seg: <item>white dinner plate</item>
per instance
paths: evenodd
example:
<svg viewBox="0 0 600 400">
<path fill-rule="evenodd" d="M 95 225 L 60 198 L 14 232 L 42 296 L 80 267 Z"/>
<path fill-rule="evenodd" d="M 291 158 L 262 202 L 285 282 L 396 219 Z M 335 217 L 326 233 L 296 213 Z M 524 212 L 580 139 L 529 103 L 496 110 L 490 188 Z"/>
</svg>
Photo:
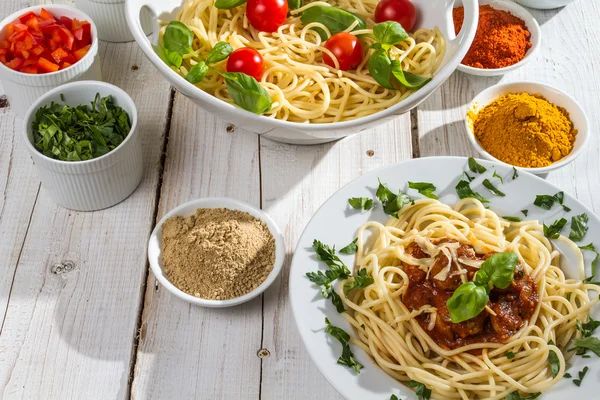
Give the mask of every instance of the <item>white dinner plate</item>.
<svg viewBox="0 0 600 400">
<path fill-rule="evenodd" d="M 360 225 L 370 220 L 384 222 L 388 219 L 379 206 L 368 212 L 362 212 L 351 209 L 348 205 L 348 197 L 367 197 L 374 198 L 379 178 L 393 191 L 400 189 L 414 198 L 423 198 L 415 190 L 407 190 L 407 182 L 432 182 L 437 188 L 436 193 L 444 204 L 454 205 L 458 200 L 455 187 L 463 171 L 468 171 L 466 157 L 432 157 L 412 160 L 378 169 L 356 179 L 331 196 L 318 210 L 305 229 L 297 245 L 290 272 L 290 300 L 298 329 L 310 356 L 323 374 L 336 389 L 349 400 L 389 400 L 392 393 L 404 399 L 416 399 L 414 392 L 382 371 L 371 357 L 356 346 L 352 346 L 356 359 L 365 366 L 359 374 L 336 362 L 341 353 L 341 345 L 324 332 L 326 318 L 355 337 L 353 329 L 335 309 L 329 300 L 321 297 L 319 288 L 306 278 L 306 272 L 325 269 L 323 263 L 317 260 L 312 249 L 314 238 L 339 249 L 352 242 Z M 477 178 L 471 183 L 472 189 L 490 200 L 490 208 L 501 216 L 523 216 L 519 210 L 529 209 L 528 219 L 535 219 L 549 224 L 564 216 L 569 222 L 561 233 L 569 235 L 571 216 L 586 212 L 589 217 L 589 230 L 580 245 L 595 241 L 596 247 L 600 245 L 600 219 L 576 199 L 566 194 L 563 203 L 572 209 L 568 213 L 556 205 L 550 210 L 545 210 L 532 205 L 537 194 L 554 194 L 562 190 L 531 173 L 520 172 L 518 178 L 512 180 L 513 171 L 511 167 L 488 161 L 477 160 L 489 170 L 481 175 L 468 172 Z M 589 370 L 580 387 L 575 386 L 571 379 L 564 378 L 555 386 L 540 397 L 544 400 L 561 400 L 574 395 L 582 399 L 597 399 L 600 391 L 600 359 L 590 352 L 591 358 L 573 357 L 569 362 L 568 372 L 577 379 L 577 372 L 587 365 Z M 483 179 L 488 178 L 495 184 L 497 179 L 490 179 L 495 169 L 505 182 L 496 186 L 506 194 L 504 198 L 495 196 L 482 186 Z M 560 248 L 564 255 L 561 265 L 568 277 L 576 278 L 574 271 L 569 269 L 569 250 Z M 585 251 L 586 276 L 590 274 L 593 253 Z M 340 254 L 340 258 L 351 268 L 354 257 Z M 597 320 L 600 310 L 598 306 L 592 314 Z"/>
</svg>

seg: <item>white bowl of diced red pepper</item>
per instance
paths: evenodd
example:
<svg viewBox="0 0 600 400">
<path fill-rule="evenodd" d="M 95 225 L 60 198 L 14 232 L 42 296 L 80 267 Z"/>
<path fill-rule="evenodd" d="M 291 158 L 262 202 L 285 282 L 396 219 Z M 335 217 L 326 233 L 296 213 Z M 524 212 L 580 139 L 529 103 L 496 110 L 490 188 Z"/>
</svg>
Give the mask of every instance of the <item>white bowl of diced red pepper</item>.
<svg viewBox="0 0 600 400">
<path fill-rule="evenodd" d="M 79 80 L 101 80 L 100 62 L 98 58 L 98 45 L 97 30 L 92 20 L 84 13 L 74 8 L 60 5 L 47 5 L 26 8 L 6 17 L 0 24 L 0 79 L 12 110 L 22 119 L 31 105 L 46 92 L 67 82 Z"/>
</svg>

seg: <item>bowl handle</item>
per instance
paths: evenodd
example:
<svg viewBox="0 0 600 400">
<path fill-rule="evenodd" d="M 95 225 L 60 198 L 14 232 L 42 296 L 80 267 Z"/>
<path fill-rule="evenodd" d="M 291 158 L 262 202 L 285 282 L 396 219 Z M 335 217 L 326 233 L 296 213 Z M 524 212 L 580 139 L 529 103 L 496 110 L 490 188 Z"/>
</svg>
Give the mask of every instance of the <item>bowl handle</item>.
<svg viewBox="0 0 600 400">
<path fill-rule="evenodd" d="M 479 11 L 479 4 L 478 0 L 463 0 L 462 4 L 464 8 L 464 19 L 461 31 L 460 31 L 455 40 L 457 41 L 459 45 L 465 42 L 469 43 L 469 46 L 466 46 L 467 50 L 470 46 L 470 44 L 473 40 L 475 36 L 478 25 Z"/>
<path fill-rule="evenodd" d="M 158 19 L 158 13 L 147 0 L 126 0 L 125 5 L 125 13 L 129 28 L 139 46 L 145 51 L 152 50 L 150 43 L 142 27 L 140 16 L 142 8 L 146 7 L 150 10 L 153 20 Z"/>
</svg>

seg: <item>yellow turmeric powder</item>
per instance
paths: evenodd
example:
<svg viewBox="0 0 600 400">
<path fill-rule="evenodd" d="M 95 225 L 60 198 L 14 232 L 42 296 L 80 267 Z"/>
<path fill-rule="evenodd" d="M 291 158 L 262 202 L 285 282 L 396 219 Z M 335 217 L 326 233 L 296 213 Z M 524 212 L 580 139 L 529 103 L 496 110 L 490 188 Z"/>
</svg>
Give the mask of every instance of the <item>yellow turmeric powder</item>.
<svg viewBox="0 0 600 400">
<path fill-rule="evenodd" d="M 527 168 L 548 166 L 566 156 L 572 151 L 577 131 L 572 123 L 566 110 L 551 103 L 539 94 L 520 93 L 504 95 L 477 112 L 470 109 L 468 116 L 472 123 L 474 133 L 481 146 L 494 157 L 508 164 Z"/>
</svg>

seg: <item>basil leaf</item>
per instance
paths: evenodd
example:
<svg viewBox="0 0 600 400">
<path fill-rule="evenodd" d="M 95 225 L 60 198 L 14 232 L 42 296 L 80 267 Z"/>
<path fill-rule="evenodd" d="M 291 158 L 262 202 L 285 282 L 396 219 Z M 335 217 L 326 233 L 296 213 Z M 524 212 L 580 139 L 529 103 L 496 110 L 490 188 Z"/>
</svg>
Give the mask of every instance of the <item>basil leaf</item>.
<svg viewBox="0 0 600 400">
<path fill-rule="evenodd" d="M 554 196 L 546 195 L 537 195 L 534 204 L 539 207 L 547 210 L 551 209 L 555 202 L 558 202 L 562 206 L 565 211 L 569 212 L 571 208 L 569 208 L 563 204 L 564 196 L 564 192 L 557 192 Z"/>
<path fill-rule="evenodd" d="M 498 178 L 503 185 L 503 178 L 497 174 L 497 173 L 494 169 L 494 172 L 492 176 L 493 177 Z"/>
<path fill-rule="evenodd" d="M 211 64 L 219 62 L 225 60 L 233 51 L 232 46 L 225 42 L 218 42 L 210 51 L 207 57 L 206 63 Z"/>
<path fill-rule="evenodd" d="M 551 225 L 549 227 L 544 224 L 543 225 L 543 230 L 544 236 L 550 239 L 555 239 L 559 238 L 561 230 L 562 230 L 565 225 L 566 225 L 567 221 L 564 217 L 559 220 L 557 220 Z"/>
<path fill-rule="evenodd" d="M 358 275 L 354 276 L 354 281 L 350 284 L 343 285 L 346 292 L 346 296 L 351 290 L 355 289 L 363 289 L 370 285 L 374 282 L 373 278 L 369 275 L 368 276 L 367 270 L 364 268 L 359 271 Z"/>
<path fill-rule="evenodd" d="M 466 180 L 461 180 L 456 186 L 457 195 L 458 195 L 460 199 L 469 198 L 475 198 L 481 202 L 485 204 L 490 202 L 478 193 L 472 191 L 469 182 L 465 181 Z"/>
<path fill-rule="evenodd" d="M 171 51 L 170 51 L 166 49 L 164 51 L 165 56 L 168 61 L 168 64 L 177 67 L 175 68 L 180 68 L 182 64 L 183 60 L 183 58 L 179 53 Z"/>
<path fill-rule="evenodd" d="M 455 323 L 459 323 L 467 320 L 473 318 L 483 311 L 488 301 L 488 294 L 485 287 L 476 285 L 474 282 L 468 282 L 459 286 L 454 292 L 451 298 L 447 300 L 447 306 L 451 320 Z"/>
<path fill-rule="evenodd" d="M 436 188 L 433 184 L 426 182 L 412 182 L 408 181 L 408 187 L 416 190 L 421 194 L 429 198 L 435 199 L 437 200 L 438 198 L 436 194 L 435 196 L 434 190 L 435 192 Z"/>
<path fill-rule="evenodd" d="M 381 44 L 386 45 L 395 45 L 400 43 L 407 39 L 409 36 L 404 29 L 401 24 L 395 21 L 388 21 L 376 24 L 375 24 L 373 28 L 373 33 L 375 40 Z"/>
<path fill-rule="evenodd" d="M 518 178 L 519 174 L 518 175 L 518 171 L 513 165 L 513 171 L 512 180 L 516 180 L 514 179 Z"/>
<path fill-rule="evenodd" d="M 548 359 L 552 376 L 554 378 L 558 375 L 560 368 L 560 362 L 558 357 L 555 351 L 551 350 L 550 350 L 548 355 Z M 551 340 L 547 343 L 550 345 L 555 345 L 553 341 Z"/>
<path fill-rule="evenodd" d="M 287 0 L 289 10 L 294 10 L 299 8 L 302 7 L 303 3 L 303 0 Z"/>
<path fill-rule="evenodd" d="M 397 396 L 392 394 L 389 400 L 399 400 Z"/>
<path fill-rule="evenodd" d="M 418 400 L 428 400 L 431 398 L 432 390 L 426 387 L 424 384 L 417 381 L 412 380 L 408 383 L 408 387 L 415 388 L 415 392 Z"/>
<path fill-rule="evenodd" d="M 345 365 L 353 369 L 358 372 L 364 367 L 354 359 L 354 356 L 350 348 L 349 343 L 350 338 L 349 334 L 342 329 L 331 324 L 329 320 L 326 317 L 325 321 L 327 325 L 324 331 L 329 334 L 340 342 L 342 346 L 342 354 L 338 360 L 338 364 Z"/>
<path fill-rule="evenodd" d="M 592 262 L 591 266 L 592 270 L 592 274 L 591 278 L 592 278 L 596 275 L 597 265 L 599 261 L 600 257 L 600 253 L 597 252 L 592 242 L 590 244 L 583 246 L 578 247 L 583 250 L 586 250 L 595 252 L 596 256 Z"/>
<path fill-rule="evenodd" d="M 349 205 L 353 208 L 359 210 L 363 210 L 367 211 L 373 208 L 374 203 L 372 199 L 363 197 L 357 198 L 359 197 L 349 198 L 348 201 Z"/>
<path fill-rule="evenodd" d="M 205 62 L 200 62 L 191 68 L 185 78 L 189 83 L 195 84 L 199 83 L 204 77 L 208 71 L 208 67 Z"/>
<path fill-rule="evenodd" d="M 468 160 L 468 164 L 469 168 L 472 172 L 481 174 L 487 171 L 487 169 L 476 161 L 473 157 L 469 157 Z"/>
<path fill-rule="evenodd" d="M 365 29 L 367 26 L 365 20 L 359 16 L 336 7 L 330 6 L 315 6 L 307 9 L 302 13 L 301 20 L 302 24 L 305 26 L 313 22 L 318 22 L 326 26 L 332 35 L 344 31 L 356 21 L 358 21 L 358 23 L 354 29 L 357 30 Z M 329 38 L 322 29 L 314 28 L 320 36 L 322 40 L 326 40 Z"/>
<path fill-rule="evenodd" d="M 487 286 L 489 281 L 496 287 L 503 289 L 507 288 L 513 280 L 515 268 L 518 263 L 518 255 L 512 252 L 495 253 L 485 261 L 475 275 L 475 283 L 482 286 Z"/>
<path fill-rule="evenodd" d="M 538 398 L 541 394 L 540 392 L 532 394 L 528 396 L 524 397 L 521 396 L 518 391 L 515 391 L 506 396 L 505 400 L 533 400 Z"/>
<path fill-rule="evenodd" d="M 164 48 L 170 52 L 174 52 L 182 56 L 192 51 L 191 47 L 194 35 L 192 31 L 184 24 L 178 21 L 171 21 L 167 26 L 163 38 Z"/>
<path fill-rule="evenodd" d="M 589 219 L 588 215 L 585 213 L 572 217 L 571 222 L 571 231 L 569 237 L 570 240 L 575 241 L 581 241 L 587 233 L 588 229 L 587 222 L 588 224 Z"/>
<path fill-rule="evenodd" d="M 358 246 L 356 245 L 358 238 L 355 238 L 350 244 L 339 250 L 340 253 L 345 254 L 354 254 L 357 252 L 358 248 Z"/>
<path fill-rule="evenodd" d="M 587 366 L 585 366 L 582 371 L 579 371 L 578 374 L 579 379 L 574 379 L 573 382 L 576 386 L 580 387 L 581 383 L 583 379 L 587 373 L 589 369 L 589 367 Z"/>
<path fill-rule="evenodd" d="M 495 195 L 498 196 L 502 197 L 506 196 L 505 193 L 504 193 L 498 189 L 486 178 L 483 182 L 483 186 L 485 187 L 491 192 Z"/>
<path fill-rule="evenodd" d="M 400 62 L 397 60 L 392 60 L 392 74 L 401 85 L 407 88 L 412 89 L 417 89 L 422 87 L 429 82 L 432 78 L 425 78 L 402 70 Z"/>
<path fill-rule="evenodd" d="M 515 222 L 520 222 L 523 220 L 519 217 L 509 216 L 503 216 L 502 218 L 508 221 Z"/>
<path fill-rule="evenodd" d="M 258 114 L 263 114 L 269 111 L 272 105 L 271 99 L 268 93 L 259 83 L 255 78 L 240 72 L 228 72 L 222 74 L 226 81 L 227 88 L 235 103 L 242 108 L 248 111 Z"/>
<path fill-rule="evenodd" d="M 215 8 L 220 9 L 230 9 L 238 6 L 243 4 L 247 2 L 247 0 L 216 0 L 214 4 Z"/>
<path fill-rule="evenodd" d="M 385 88 L 394 90 L 396 89 L 393 85 L 391 79 L 393 66 L 392 61 L 387 53 L 382 50 L 378 50 L 373 53 L 369 59 L 368 64 L 369 72 L 371 76 L 379 85 Z"/>
<path fill-rule="evenodd" d="M 162 46 L 156 45 L 152 45 L 153 49 L 155 52 L 161 59 L 164 62 L 168 65 L 172 65 L 166 54 L 165 50 Z"/>
<path fill-rule="evenodd" d="M 522 211 L 521 209 L 521 213 L 522 213 L 526 216 L 528 216 L 528 211 L 527 209 L 523 209 Z"/>
</svg>

